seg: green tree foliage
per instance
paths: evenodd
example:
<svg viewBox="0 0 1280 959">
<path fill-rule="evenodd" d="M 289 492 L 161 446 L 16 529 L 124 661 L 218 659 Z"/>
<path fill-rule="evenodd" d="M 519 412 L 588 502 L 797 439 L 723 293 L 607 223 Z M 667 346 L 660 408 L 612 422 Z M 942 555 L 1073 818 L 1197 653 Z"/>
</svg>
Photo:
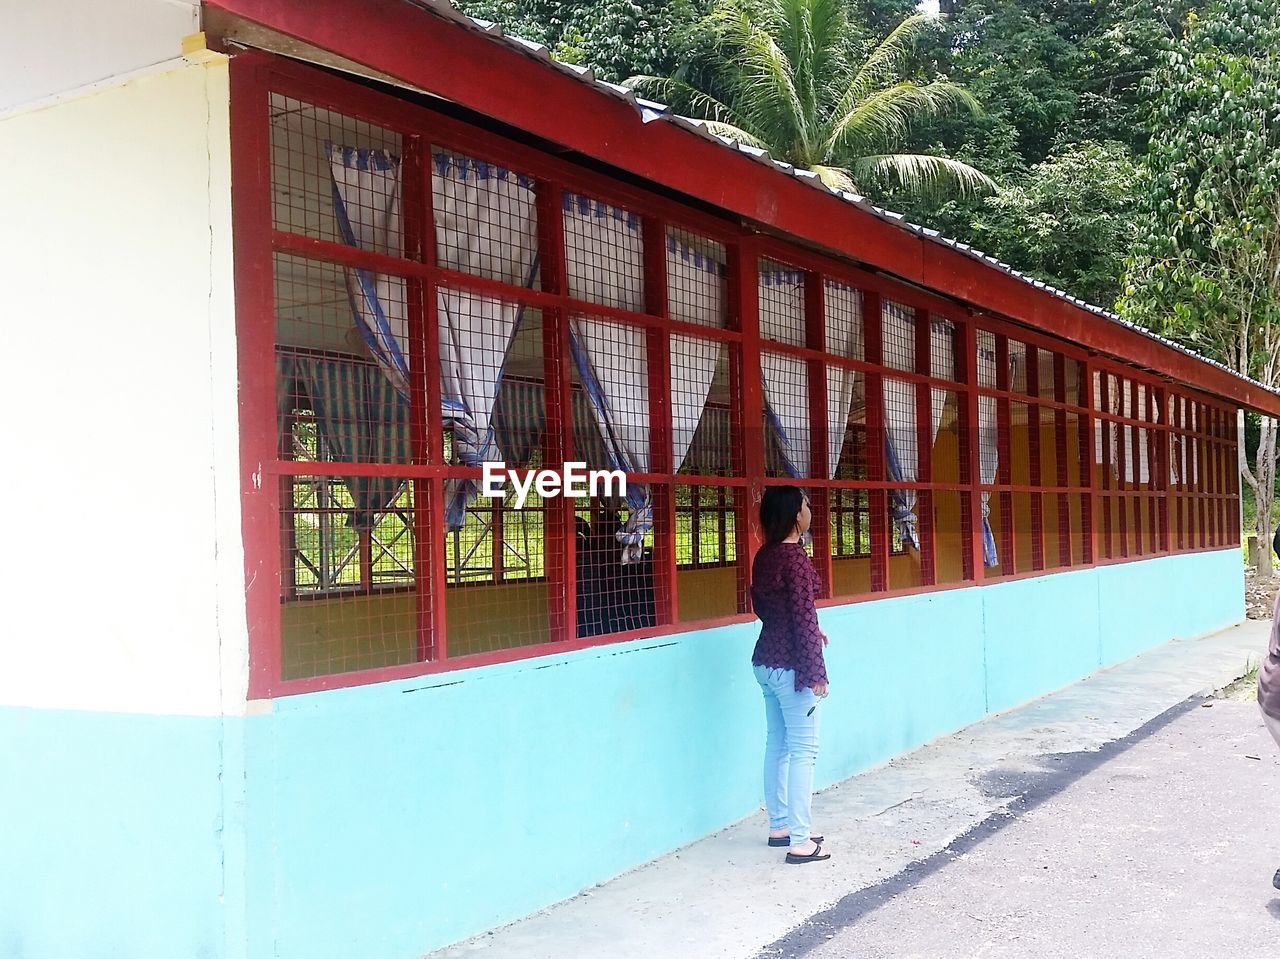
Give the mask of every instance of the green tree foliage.
<svg viewBox="0 0 1280 959">
<path fill-rule="evenodd" d="M 1201 18 L 1193 17 L 1186 37 L 1173 46 L 1148 86 L 1153 103 L 1151 148 L 1147 160 L 1151 186 L 1145 197 L 1123 305 L 1127 316 L 1211 354 L 1232 368 L 1272 386 L 1280 385 L 1280 6 L 1273 0 L 1216 0 Z M 1254 467 L 1242 462 L 1242 476 L 1258 494 L 1258 533 L 1263 543 L 1270 542 L 1276 443 L 1276 423 L 1264 418 Z"/>
<path fill-rule="evenodd" d="M 843 0 L 718 0 L 707 21 L 712 43 L 710 69 L 700 84 L 678 70 L 675 76 L 636 75 L 626 82 L 641 92 L 662 99 L 708 122 L 714 132 L 769 151 L 776 158 L 815 172 L 831 187 L 862 192 L 890 183 L 912 194 L 930 196 L 981 193 L 995 185 L 974 167 L 953 159 L 898 149 L 918 123 L 954 113 L 979 114 L 978 104 L 966 90 L 942 78 L 919 83 L 905 75 L 916 42 L 936 26 L 931 18 L 919 15 L 907 18 L 865 57 L 858 55 L 859 33 L 851 28 Z"/>
<path fill-rule="evenodd" d="M 1121 143 L 1083 143 L 1065 146 L 1043 162 L 1035 165 L 972 213 L 971 229 L 974 241 L 981 249 L 1008 261 L 1017 260 L 1020 267 L 1035 276 L 1091 302 L 1110 304 L 1119 296 L 1125 256 L 1136 235 L 1134 216 L 1137 206 L 1135 186 L 1141 175 L 1140 168 Z"/>
<path fill-rule="evenodd" d="M 636 73 L 669 73 L 688 62 L 694 54 L 690 44 L 697 39 L 694 28 L 710 8 L 710 0 L 664 0 L 642 4 L 624 0 L 570 0 L 561 3 L 550 0 L 453 0 L 458 9 L 471 16 L 500 23 L 507 33 L 545 44 L 560 61 L 591 66 L 602 79 L 618 82 Z"/>
<path fill-rule="evenodd" d="M 968 0 L 951 17 L 951 32 L 924 52 L 931 60 L 930 69 L 946 73 L 982 101 L 986 112 L 978 118 L 946 118 L 921 131 L 912 147 L 961 159 L 985 170 L 1010 191 L 1010 196 L 937 203 L 891 194 L 886 204 L 995 255 L 1022 270 L 1108 307 L 1121 289 L 1122 265 L 1131 237 L 1117 220 L 1129 212 L 1137 185 L 1123 181 L 1147 147 L 1147 106 L 1141 86 L 1181 27 L 1190 0 Z M 1064 249 L 1051 253 L 1045 228 L 1060 228 Z M 1098 209 L 1089 209 L 1087 190 L 1096 189 Z M 1097 240 L 1096 245 L 1076 241 L 1086 236 Z M 1068 192 L 1055 198 L 1059 186 Z"/>
</svg>

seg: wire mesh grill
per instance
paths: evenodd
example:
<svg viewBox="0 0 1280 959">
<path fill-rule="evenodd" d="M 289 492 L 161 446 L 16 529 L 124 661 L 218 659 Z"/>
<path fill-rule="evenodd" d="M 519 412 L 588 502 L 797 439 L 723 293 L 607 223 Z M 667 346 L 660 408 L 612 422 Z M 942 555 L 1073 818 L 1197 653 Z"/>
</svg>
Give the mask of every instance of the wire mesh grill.
<svg viewBox="0 0 1280 959">
<path fill-rule="evenodd" d="M 517 508 L 515 491 L 508 491 L 504 497 L 479 497 L 468 506 L 460 528 L 446 532 L 444 545 L 449 658 L 457 658 L 544 643 L 549 639 L 550 598 L 547 581 L 546 502 L 532 490 L 521 508 Z"/>
<path fill-rule="evenodd" d="M 622 563 L 618 534 L 627 528 L 634 506 L 618 498 L 599 497 L 578 505 L 575 512 L 577 603 L 577 636 L 584 638 L 653 627 L 658 623 L 658 611 L 670 599 L 655 574 L 655 541 L 672 542 L 674 530 L 661 528 L 660 518 L 655 521 L 655 527 L 643 536 L 642 555 L 638 562 Z"/>
<path fill-rule="evenodd" d="M 574 436 L 583 442 L 575 445 L 575 459 L 594 469 L 620 470 L 626 473 L 649 473 L 652 463 L 652 425 L 650 416 L 647 332 L 641 327 L 578 314 L 570 320 L 570 341 L 573 360 L 573 384 L 583 401 L 575 403 L 572 412 Z"/>
<path fill-rule="evenodd" d="M 727 254 L 724 244 L 680 228 L 668 227 L 666 242 L 666 258 L 668 313 L 672 320 L 723 329 L 728 326 Z"/>
<path fill-rule="evenodd" d="M 281 619 L 283 677 L 293 679 L 406 664 L 419 658 L 421 614 L 429 612 L 429 597 L 419 597 L 412 589 L 419 561 L 415 547 L 412 484 L 402 477 L 389 480 L 395 492 L 384 508 L 362 516 L 346 481 L 329 475 L 294 475 L 283 478 L 281 528 L 283 561 Z"/>
<path fill-rule="evenodd" d="M 864 373 L 837 367 L 827 367 L 827 396 L 828 408 L 827 425 L 829 465 L 832 478 L 842 480 L 864 480 L 868 478 L 868 466 L 871 454 L 866 421 L 866 382 Z"/>
<path fill-rule="evenodd" d="M 956 361 L 958 350 L 960 346 L 955 326 L 951 321 L 934 316 L 931 320 L 930 375 L 938 379 L 956 380 L 958 365 Z"/>
<path fill-rule="evenodd" d="M 534 288 L 538 275 L 538 243 L 539 233 L 536 186 L 532 177 L 494 162 L 434 145 L 431 172 L 435 262 L 442 268 L 498 281 L 517 287 Z"/>
<path fill-rule="evenodd" d="M 935 541 L 935 582 L 939 584 L 954 584 L 972 580 L 974 576 L 971 566 L 972 560 L 972 542 L 964 532 L 970 528 L 970 498 L 967 490 L 944 489 L 932 491 L 934 518 L 932 531 Z"/>
<path fill-rule="evenodd" d="M 635 212 L 597 198 L 578 193 L 565 192 L 562 197 L 565 256 L 569 295 L 575 299 L 639 313 L 645 312 L 644 253 L 644 232 L 642 220 Z"/>
<path fill-rule="evenodd" d="M 283 677 L 291 679 L 410 663 L 443 655 L 455 659 L 735 615 L 746 608 L 746 490 L 698 478 L 744 476 L 744 430 L 764 431 L 765 477 L 808 484 L 821 570 L 835 596 L 926 587 L 1094 561 L 1231 543 L 1235 417 L 1134 372 L 1083 378 L 1084 364 L 1049 347 L 978 329 L 976 363 L 957 362 L 960 337 L 953 323 L 887 297 L 881 301 L 881 377 L 839 365 L 866 358 L 862 291 L 822 274 L 765 257 L 755 291 L 730 290 L 726 244 L 678 226 L 646 237 L 646 226 L 668 218 L 571 188 L 554 196 L 534 174 L 437 142 L 420 132 L 386 130 L 352 110 L 340 113 L 275 93 L 269 104 L 274 229 L 345 246 L 325 253 L 346 266 L 280 253 L 274 259 Z M 483 463 L 500 460 L 517 471 L 559 466 L 558 437 L 572 460 L 630 474 L 628 496 L 600 494 L 573 504 L 532 491 L 519 508 L 513 490 L 491 500 L 471 489 Z M 761 333 L 762 419 L 745 423 L 739 334 L 714 335 L 735 325 L 730 301 L 755 295 Z M 543 273 L 578 304 L 563 316 L 528 306 Z M 438 346 L 440 409 L 409 412 L 423 396 L 423 357 Z M 685 328 L 597 314 L 599 308 L 662 313 Z M 427 258 L 436 268 L 401 276 L 387 258 Z M 821 300 L 821 342 L 811 341 L 807 310 Z M 563 225 L 562 236 L 547 237 L 539 200 Z M 430 198 L 402 173 L 419 169 L 430 176 Z M 1085 416 L 1061 405 L 1091 405 L 1098 418 L 1091 438 Z M 413 235 L 431 209 L 431 236 Z M 443 450 L 426 450 L 426 435 L 442 437 Z M 868 404 L 884 417 L 868 428 Z M 984 513 L 993 535 L 981 544 Z"/>
<path fill-rule="evenodd" d="M 676 487 L 676 575 L 679 622 L 689 622 L 733 616 L 745 609 L 745 578 L 738 552 L 742 498 L 735 488 L 696 485 Z"/>
<path fill-rule="evenodd" d="M 736 346 L 700 337 L 673 334 L 669 341 L 669 371 L 672 430 L 672 461 L 677 474 L 728 476 L 741 474 L 740 449 L 734 435 L 732 408 L 740 406 L 734 395 L 740 352 Z"/>
<path fill-rule="evenodd" d="M 1058 369 L 1061 359 L 1059 354 L 1041 348 L 1037 350 L 1037 396 L 1042 400 L 1053 401 L 1066 398 L 1057 396 Z"/>
<path fill-rule="evenodd" d="M 269 102 L 273 224 L 276 229 L 330 242 L 349 243 L 350 230 L 362 224 L 389 219 L 386 229 L 374 231 L 378 241 L 374 251 L 394 256 L 402 255 L 398 174 L 403 147 L 400 135 L 348 114 L 340 113 L 273 92 Z M 335 208 L 334 193 L 346 173 L 378 181 L 380 188 L 351 194 L 341 216 Z"/>
<path fill-rule="evenodd" d="M 976 333 L 976 347 L 977 351 L 976 364 L 978 386 L 993 390 L 998 387 L 997 372 L 997 345 L 995 335 L 988 331 L 979 329 Z"/>
<path fill-rule="evenodd" d="M 907 372 L 916 372 L 916 319 L 914 309 L 895 301 L 886 299 L 882 304 L 882 328 L 881 332 L 883 365 L 889 369 Z"/>
<path fill-rule="evenodd" d="M 1030 381 L 1028 361 L 1028 349 L 1026 344 L 1018 340 L 1008 339 L 1007 344 L 1009 371 L 1009 388 L 1013 393 L 1028 394 Z"/>
<path fill-rule="evenodd" d="M 865 336 L 861 292 L 845 284 L 827 279 L 824 284 L 824 340 L 826 351 L 833 356 L 861 360 L 865 358 Z"/>
<path fill-rule="evenodd" d="M 761 351 L 761 365 L 763 373 L 765 406 L 763 427 L 766 443 L 766 476 L 792 479 L 810 476 L 812 445 L 809 394 L 809 371 L 807 362 L 793 355 Z"/>
<path fill-rule="evenodd" d="M 761 259 L 759 263 L 759 314 L 760 334 L 762 338 L 794 346 L 806 346 L 806 314 L 805 273 L 772 260 Z"/>
<path fill-rule="evenodd" d="M 931 481 L 935 483 L 959 485 L 968 481 L 967 463 L 961 458 L 967 454 L 967 440 L 961 428 L 960 409 L 962 394 L 955 391 L 946 391 L 936 388 L 931 388 L 931 426 L 933 442 L 930 458 Z"/>
</svg>

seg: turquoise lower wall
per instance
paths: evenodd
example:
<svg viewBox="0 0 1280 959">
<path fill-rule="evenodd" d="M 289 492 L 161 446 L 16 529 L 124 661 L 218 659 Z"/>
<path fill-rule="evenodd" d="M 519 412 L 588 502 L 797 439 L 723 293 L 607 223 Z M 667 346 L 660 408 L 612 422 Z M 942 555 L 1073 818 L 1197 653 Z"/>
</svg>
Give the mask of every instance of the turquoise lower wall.
<svg viewBox="0 0 1280 959">
<path fill-rule="evenodd" d="M 212 959 L 225 955 L 222 864 L 221 725 L 219 719 L 125 715 L 0 707 L 0 958 L 11 959 L 131 959 L 137 957 Z"/>
<path fill-rule="evenodd" d="M 0 805 L 0 957 L 278 957 L 282 959 L 406 959 L 536 910 L 734 822 L 759 807 L 763 715 L 749 660 L 757 628 L 738 626 L 400 682 L 280 699 L 270 715 L 230 720 L 99 716 L 31 710 L 0 710 L 0 753 L 6 762 Z M 1170 638 L 1205 634 L 1243 619 L 1242 570 L 1238 551 L 1179 556 L 823 610 L 833 695 L 823 706 L 818 784 L 828 785 L 998 710 L 1017 705 Z"/>
</svg>

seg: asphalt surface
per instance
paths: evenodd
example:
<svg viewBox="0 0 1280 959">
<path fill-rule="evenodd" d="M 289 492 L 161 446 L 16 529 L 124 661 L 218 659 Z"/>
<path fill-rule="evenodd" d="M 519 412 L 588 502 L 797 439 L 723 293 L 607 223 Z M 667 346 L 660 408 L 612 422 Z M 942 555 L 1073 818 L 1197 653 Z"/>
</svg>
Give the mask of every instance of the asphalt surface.
<svg viewBox="0 0 1280 959">
<path fill-rule="evenodd" d="M 875 959 L 1013 959 L 1280 956 L 1280 893 L 1270 883 L 1280 860 L 1280 756 L 1251 702 L 1195 699 L 1096 753 L 1052 756 L 1033 782 L 988 781 L 983 788 L 1018 796 L 1008 812 L 995 814 L 930 858 L 883 882 L 848 896 L 763 952 L 766 956 Z"/>
</svg>

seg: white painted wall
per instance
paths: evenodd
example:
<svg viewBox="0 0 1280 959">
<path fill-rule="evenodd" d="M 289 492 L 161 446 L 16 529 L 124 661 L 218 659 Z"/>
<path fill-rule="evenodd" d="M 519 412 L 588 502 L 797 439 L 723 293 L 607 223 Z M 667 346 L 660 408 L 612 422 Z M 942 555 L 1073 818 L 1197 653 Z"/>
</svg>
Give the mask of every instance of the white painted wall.
<svg viewBox="0 0 1280 959">
<path fill-rule="evenodd" d="M 0 704 L 207 715 L 244 709 L 247 656 L 238 482 L 238 449 L 231 242 L 228 71 L 225 59 L 211 55 L 205 63 L 186 63 L 0 120 L 0 168 L 9 175 L 0 234 L 0 316 L 4 317 L 0 385 L 4 467 L 0 469 L 0 593 Z"/>
<path fill-rule="evenodd" d="M 0 111 L 175 58 L 181 53 L 181 38 L 199 30 L 199 0 L 0 0 Z"/>
</svg>

